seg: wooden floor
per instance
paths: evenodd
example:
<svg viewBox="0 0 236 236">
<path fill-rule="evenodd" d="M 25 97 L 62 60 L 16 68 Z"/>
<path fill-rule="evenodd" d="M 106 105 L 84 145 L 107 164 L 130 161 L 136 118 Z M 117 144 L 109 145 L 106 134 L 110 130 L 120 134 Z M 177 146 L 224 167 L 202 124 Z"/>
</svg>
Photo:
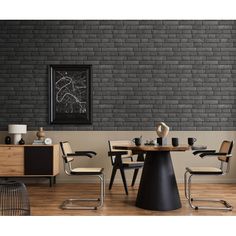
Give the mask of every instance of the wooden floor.
<svg viewBox="0 0 236 236">
<path fill-rule="evenodd" d="M 68 198 L 78 197 L 83 197 L 85 192 L 87 196 L 94 196 L 94 193 L 98 193 L 98 189 L 96 184 L 56 184 L 53 188 L 45 184 L 27 184 L 27 188 L 29 195 L 31 207 L 31 215 L 36 216 L 80 216 L 84 215 L 89 216 L 134 216 L 138 215 L 161 216 L 212 216 L 216 215 L 219 216 L 227 216 L 236 215 L 236 184 L 194 184 L 193 190 L 196 196 L 200 195 L 206 197 L 213 197 L 223 199 L 229 202 L 234 207 L 233 211 L 207 210 L 198 210 L 198 211 L 191 209 L 184 195 L 184 188 L 183 184 L 179 184 L 179 191 L 182 204 L 182 208 L 171 211 L 153 211 L 141 209 L 135 206 L 135 202 L 138 186 L 133 187 L 129 187 L 129 196 L 126 196 L 122 185 L 116 184 L 113 187 L 111 191 L 106 189 L 106 194 L 103 208 L 96 210 L 64 210 L 60 209 L 60 206 L 63 201 Z"/>
</svg>

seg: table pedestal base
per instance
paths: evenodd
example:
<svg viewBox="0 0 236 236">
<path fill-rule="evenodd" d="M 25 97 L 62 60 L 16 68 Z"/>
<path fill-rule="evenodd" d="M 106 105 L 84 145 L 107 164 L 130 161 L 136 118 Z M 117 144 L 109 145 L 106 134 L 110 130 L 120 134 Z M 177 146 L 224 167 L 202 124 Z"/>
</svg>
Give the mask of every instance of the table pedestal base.
<svg viewBox="0 0 236 236">
<path fill-rule="evenodd" d="M 136 202 L 136 206 L 144 209 L 162 211 L 174 210 L 180 208 L 181 208 L 181 204 L 177 185 L 171 159 L 170 152 L 166 151 L 160 151 L 156 152 L 147 152 L 144 165 L 137 197 Z"/>
</svg>

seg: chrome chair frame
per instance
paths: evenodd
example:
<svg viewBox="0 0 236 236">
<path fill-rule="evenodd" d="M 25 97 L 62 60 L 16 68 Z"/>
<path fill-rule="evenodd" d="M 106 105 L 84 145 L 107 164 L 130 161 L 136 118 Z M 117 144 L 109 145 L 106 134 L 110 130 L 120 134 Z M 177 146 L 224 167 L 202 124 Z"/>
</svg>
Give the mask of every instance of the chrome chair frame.
<svg viewBox="0 0 236 236">
<path fill-rule="evenodd" d="M 62 151 L 63 155 L 62 156 L 64 165 L 64 169 L 65 173 L 69 176 L 94 176 L 99 178 L 100 184 L 100 197 L 98 198 L 71 198 L 64 201 L 63 202 L 61 206 L 62 209 L 83 210 L 96 210 L 102 207 L 104 203 L 105 191 L 105 176 L 103 172 L 103 168 L 74 168 L 72 167 L 72 163 L 74 159 L 74 157 L 86 156 L 92 158 L 96 153 L 92 151 L 77 151 L 74 153 L 66 153 L 63 148 L 63 144 L 67 143 L 67 145 L 70 144 L 66 141 L 64 142 L 60 142 L 60 144 Z M 98 205 L 94 206 L 79 206 L 80 201 L 81 202 L 86 202 L 84 201 L 91 202 L 98 202 Z"/>
<path fill-rule="evenodd" d="M 184 175 L 185 196 L 186 197 L 191 208 L 196 210 L 200 209 L 211 210 L 225 210 L 232 211 L 233 207 L 226 201 L 221 199 L 199 198 L 193 198 L 191 192 L 191 182 L 193 175 L 203 176 L 208 175 L 222 176 L 228 173 L 230 169 L 230 159 L 232 156 L 231 152 L 233 146 L 233 142 L 230 142 L 231 143 L 229 148 L 228 153 L 220 153 L 222 152 L 216 153 L 216 151 L 214 150 L 207 150 L 197 151 L 193 152 L 194 155 L 199 154 L 202 158 L 206 156 L 217 156 L 218 158 L 221 162 L 218 171 L 212 173 L 208 172 L 203 172 L 199 171 L 199 172 L 195 171 L 191 171 L 191 168 L 186 168 L 186 171 Z M 203 206 L 195 205 L 194 206 L 193 201 L 212 202 L 216 202 L 220 203 L 224 206 L 223 207 Z M 226 168 L 224 168 L 224 163 L 228 164 L 227 165 Z M 230 141 L 223 141 L 222 146 L 224 142 L 228 142 Z"/>
</svg>

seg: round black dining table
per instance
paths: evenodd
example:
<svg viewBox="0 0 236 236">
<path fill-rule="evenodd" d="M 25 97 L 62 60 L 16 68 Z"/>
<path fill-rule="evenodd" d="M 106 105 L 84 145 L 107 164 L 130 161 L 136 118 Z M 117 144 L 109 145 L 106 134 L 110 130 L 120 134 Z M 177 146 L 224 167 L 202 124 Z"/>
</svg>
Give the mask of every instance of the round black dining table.
<svg viewBox="0 0 236 236">
<path fill-rule="evenodd" d="M 128 150 L 132 150 L 132 154 L 145 153 L 146 155 L 144 165 L 142 173 L 135 205 L 138 207 L 145 209 L 159 211 L 167 211 L 176 209 L 181 208 L 181 203 L 177 184 L 171 158 L 171 152 L 183 152 L 189 150 L 189 145 L 182 145 L 175 147 L 166 145 L 164 146 L 158 146 L 144 145 L 140 146 L 128 145 L 123 145 L 121 146 L 114 146 L 113 149 Z"/>
</svg>

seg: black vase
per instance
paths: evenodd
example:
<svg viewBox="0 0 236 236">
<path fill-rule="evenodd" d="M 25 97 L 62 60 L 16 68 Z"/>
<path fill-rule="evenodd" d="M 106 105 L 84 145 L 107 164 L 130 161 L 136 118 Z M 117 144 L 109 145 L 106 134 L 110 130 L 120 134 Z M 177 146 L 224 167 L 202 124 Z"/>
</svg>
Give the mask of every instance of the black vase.
<svg viewBox="0 0 236 236">
<path fill-rule="evenodd" d="M 5 144 L 11 144 L 11 137 L 10 136 L 6 136 L 5 139 Z"/>
<path fill-rule="evenodd" d="M 21 140 L 19 142 L 20 145 L 24 145 L 25 143 L 25 142 L 22 137 Z"/>
</svg>

